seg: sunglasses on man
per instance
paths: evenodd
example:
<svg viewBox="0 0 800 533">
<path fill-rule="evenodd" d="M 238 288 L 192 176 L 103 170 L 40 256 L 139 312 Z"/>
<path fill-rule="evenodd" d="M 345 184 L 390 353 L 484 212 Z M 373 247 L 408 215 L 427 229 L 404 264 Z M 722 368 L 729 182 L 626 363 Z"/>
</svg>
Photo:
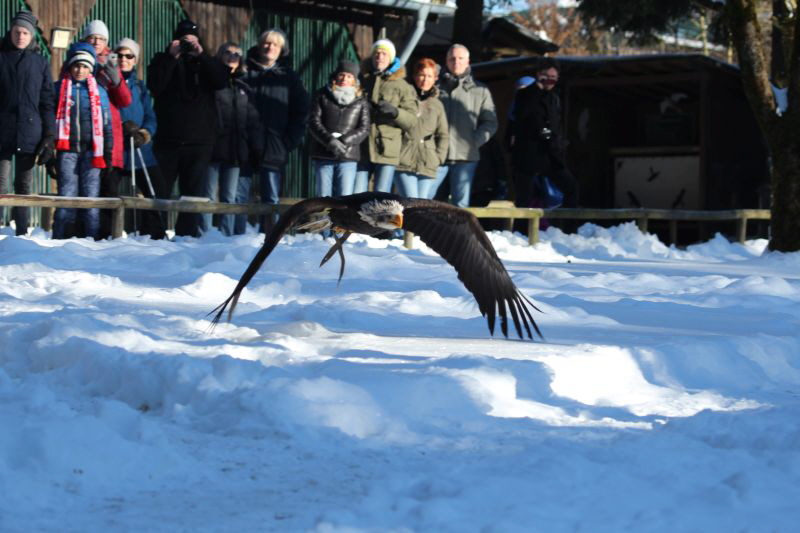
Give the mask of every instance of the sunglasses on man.
<svg viewBox="0 0 800 533">
<path fill-rule="evenodd" d="M 118 57 L 127 59 L 132 60 L 136 58 L 137 57 L 133 54 L 118 54 Z"/>
</svg>

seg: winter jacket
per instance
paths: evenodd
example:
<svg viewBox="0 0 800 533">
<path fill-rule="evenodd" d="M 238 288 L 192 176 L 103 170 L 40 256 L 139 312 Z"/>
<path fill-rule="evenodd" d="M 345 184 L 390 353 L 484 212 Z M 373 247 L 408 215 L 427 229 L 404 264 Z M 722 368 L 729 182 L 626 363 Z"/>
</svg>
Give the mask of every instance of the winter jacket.
<svg viewBox="0 0 800 533">
<path fill-rule="evenodd" d="M 449 136 L 448 125 L 444 108 L 442 103 L 438 97 L 438 91 L 435 87 L 426 95 L 420 95 L 419 109 L 416 123 L 409 133 L 404 136 L 398 170 L 434 178 L 440 165 L 445 163 L 449 145 Z"/>
<path fill-rule="evenodd" d="M 260 116 L 264 141 L 264 153 L 261 165 L 276 170 L 281 170 L 288 158 L 290 152 L 300 145 L 304 138 L 309 109 L 309 97 L 298 75 L 290 68 L 279 63 L 270 68 L 265 67 L 256 61 L 258 47 L 252 47 L 247 54 L 247 72 L 243 79 L 252 90 L 253 102 Z"/>
<path fill-rule="evenodd" d="M 26 50 L 19 50 L 11 43 L 7 34 L 0 47 L 0 152 L 34 153 L 41 139 L 46 136 L 56 137 L 53 85 L 49 62 L 39 54 L 34 40 Z"/>
<path fill-rule="evenodd" d="M 371 58 L 367 58 L 362 64 L 362 87 L 371 103 L 374 112 L 374 105 L 381 101 L 385 101 L 397 108 L 398 116 L 394 119 L 387 119 L 375 116 L 373 111 L 367 153 L 362 153 L 362 161 L 368 156 L 371 163 L 395 165 L 399 163 L 403 132 L 409 132 L 416 122 L 418 107 L 415 89 L 405 79 L 406 71 L 397 58 L 384 72 L 375 72 Z"/>
<path fill-rule="evenodd" d="M 447 161 L 476 161 L 480 159 L 479 148 L 493 136 L 497 129 L 498 124 L 493 101 L 489 89 L 481 83 L 474 81 L 468 70 L 465 75 L 458 78 L 446 71 L 441 77 L 439 85 L 441 99 L 445 109 L 450 132 L 449 147 Z"/>
<path fill-rule="evenodd" d="M 369 136 L 370 126 L 369 105 L 367 101 L 362 95 L 358 94 L 353 101 L 348 104 L 340 104 L 334 99 L 331 84 L 318 90 L 312 102 L 309 129 L 312 141 L 310 151 L 311 157 L 327 159 L 358 161 L 361 157 L 360 144 Z M 345 144 L 347 148 L 345 155 L 340 157 L 328 149 L 327 145 L 333 137 L 332 133 L 340 133 L 338 140 Z"/>
<path fill-rule="evenodd" d="M 515 172 L 532 175 L 539 174 L 552 176 L 564 170 L 564 146 L 562 133 L 560 100 L 555 90 L 544 90 L 534 84 L 518 91 L 515 98 L 515 120 L 509 124 L 515 141 L 511 151 L 513 165 Z"/>
<path fill-rule="evenodd" d="M 91 111 L 88 86 L 86 80 L 79 82 L 73 80 L 71 98 L 78 105 L 72 105 L 70 112 L 70 145 L 69 152 L 83 152 L 92 149 L 93 143 Z M 114 142 L 111 118 L 111 104 L 106 90 L 98 83 L 98 92 L 100 97 L 103 131 L 103 147 L 104 157 L 110 156 L 113 152 Z M 60 96 L 61 79 L 54 86 L 55 94 L 54 103 L 57 107 L 57 98 Z"/>
<path fill-rule="evenodd" d="M 167 52 L 158 52 L 149 63 L 147 86 L 154 98 L 154 109 L 158 124 L 158 131 L 155 137 L 155 144 L 164 146 L 187 145 L 202 145 L 213 146 L 216 140 L 217 115 L 215 107 L 215 92 L 228 86 L 228 68 L 217 59 L 210 56 L 204 52 L 197 56 L 183 56 L 176 58 Z"/>
<path fill-rule="evenodd" d="M 260 160 L 263 149 L 263 136 L 261 132 L 261 122 L 257 111 L 251 101 L 250 88 L 242 79 L 244 73 L 240 71 L 229 77 L 228 87 L 216 91 L 215 99 L 218 118 L 217 138 L 213 150 L 212 161 L 224 163 L 233 166 L 241 166 L 249 163 L 252 157 L 256 157 Z"/>
<path fill-rule="evenodd" d="M 110 109 L 114 140 L 114 150 L 112 156 L 112 166 L 118 168 L 122 168 L 124 161 L 123 135 L 120 114 L 120 109 L 124 108 L 131 104 L 132 98 L 130 91 L 123 78 L 118 85 L 114 86 L 112 81 L 105 72 L 102 63 L 105 63 L 107 57 L 111 50 L 107 48 L 98 55 L 98 62 L 95 68 L 95 76 L 99 85 L 103 87 L 107 92 L 110 104 Z M 121 77 L 121 71 L 119 66 L 115 67 L 119 72 Z"/>
<path fill-rule="evenodd" d="M 129 72 L 124 73 L 124 78 L 132 96 L 132 101 L 130 105 L 120 110 L 120 117 L 122 122 L 133 121 L 138 127 L 148 131 L 151 137 L 155 135 L 157 128 L 156 116 L 152 106 L 150 94 L 144 82 L 138 79 L 135 68 Z M 151 167 L 157 164 L 153 151 L 152 142 L 148 142 L 140 147 L 146 166 Z M 130 169 L 130 144 L 128 140 L 124 140 L 124 168 Z M 136 154 L 135 162 L 136 168 L 141 168 L 141 161 Z"/>
</svg>

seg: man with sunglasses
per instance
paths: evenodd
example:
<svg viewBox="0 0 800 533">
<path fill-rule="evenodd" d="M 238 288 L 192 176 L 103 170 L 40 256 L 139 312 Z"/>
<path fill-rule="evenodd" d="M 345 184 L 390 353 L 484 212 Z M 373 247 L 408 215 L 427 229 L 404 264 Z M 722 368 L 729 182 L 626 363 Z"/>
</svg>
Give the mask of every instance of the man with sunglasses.
<svg viewBox="0 0 800 533">
<path fill-rule="evenodd" d="M 555 87 L 559 79 L 558 65 L 554 60 L 547 58 L 538 67 L 534 83 L 518 90 L 513 104 L 514 114 L 508 125 L 513 141 L 511 149 L 516 205 L 520 207 L 549 207 L 542 204 L 542 193 L 540 189 L 543 176 L 547 178 L 564 193 L 563 207 L 576 207 L 578 193 L 576 181 L 565 165 L 565 145 L 561 124 L 562 119 L 560 99 Z"/>
</svg>

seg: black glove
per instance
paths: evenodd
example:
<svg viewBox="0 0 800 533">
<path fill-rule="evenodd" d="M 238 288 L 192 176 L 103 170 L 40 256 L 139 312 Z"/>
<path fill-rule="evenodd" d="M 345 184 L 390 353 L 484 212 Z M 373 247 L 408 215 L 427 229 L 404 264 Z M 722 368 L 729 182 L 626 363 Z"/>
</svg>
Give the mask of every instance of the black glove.
<svg viewBox="0 0 800 533">
<path fill-rule="evenodd" d="M 118 63 L 117 54 L 109 54 L 109 55 L 104 65 L 101 66 L 110 81 L 112 87 L 116 87 L 120 84 L 122 80 L 121 73 Z"/>
<path fill-rule="evenodd" d="M 51 136 L 45 136 L 40 141 L 35 149 L 34 156 L 36 159 L 36 163 L 40 165 L 45 165 L 55 157 L 55 139 Z"/>
<path fill-rule="evenodd" d="M 123 133 L 127 136 L 131 136 L 135 132 L 139 130 L 139 125 L 131 120 L 127 120 L 122 123 Z"/>
<path fill-rule="evenodd" d="M 343 142 L 336 138 L 332 138 L 327 144 L 327 148 L 337 157 L 342 157 L 346 154 L 347 150 L 347 146 Z"/>
<path fill-rule="evenodd" d="M 131 133 L 131 137 L 133 138 L 134 144 L 134 148 L 138 148 L 150 141 L 150 136 L 148 131 L 144 129 L 138 129 Z"/>
<path fill-rule="evenodd" d="M 111 170 L 113 166 L 112 164 L 113 158 L 113 152 L 109 150 L 104 150 L 103 157 L 104 160 L 106 165 L 106 170 Z"/>
<path fill-rule="evenodd" d="M 57 158 L 53 157 L 51 160 L 45 163 L 45 167 L 48 177 L 52 179 L 58 179 L 58 173 Z"/>
<path fill-rule="evenodd" d="M 388 119 L 393 119 L 397 118 L 398 114 L 398 109 L 391 104 L 385 101 L 381 100 L 375 106 L 375 111 L 379 118 Z"/>
</svg>

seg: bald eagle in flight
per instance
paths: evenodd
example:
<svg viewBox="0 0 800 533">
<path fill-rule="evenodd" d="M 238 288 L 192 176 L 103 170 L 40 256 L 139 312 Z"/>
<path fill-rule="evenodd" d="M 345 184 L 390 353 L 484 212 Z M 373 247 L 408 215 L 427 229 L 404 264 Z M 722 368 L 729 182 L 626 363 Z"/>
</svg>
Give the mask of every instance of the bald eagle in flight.
<svg viewBox="0 0 800 533">
<path fill-rule="evenodd" d="M 227 308 L 229 321 L 242 291 L 288 230 L 297 229 L 317 232 L 329 229 L 342 233 L 321 261 L 320 267 L 337 252 L 341 259 L 339 277 L 341 281 L 344 267 L 343 243 L 353 233 L 375 236 L 385 232 L 400 229 L 411 231 L 455 268 L 459 279 L 475 298 L 481 313 L 487 320 L 490 333 L 494 335 L 495 319 L 499 315 L 501 332 L 508 337 L 508 315 L 510 314 L 518 336 L 524 340 L 523 327 L 528 338 L 532 339 L 531 326 L 542 337 L 528 307 L 538 310 L 515 286 L 475 216 L 466 210 L 438 201 L 414 198 L 406 198 L 387 193 L 366 192 L 347 196 L 312 198 L 298 202 L 289 208 L 266 235 L 264 244 L 254 257 L 230 296 L 209 314 L 216 313 L 212 322 L 217 324 Z"/>
</svg>

